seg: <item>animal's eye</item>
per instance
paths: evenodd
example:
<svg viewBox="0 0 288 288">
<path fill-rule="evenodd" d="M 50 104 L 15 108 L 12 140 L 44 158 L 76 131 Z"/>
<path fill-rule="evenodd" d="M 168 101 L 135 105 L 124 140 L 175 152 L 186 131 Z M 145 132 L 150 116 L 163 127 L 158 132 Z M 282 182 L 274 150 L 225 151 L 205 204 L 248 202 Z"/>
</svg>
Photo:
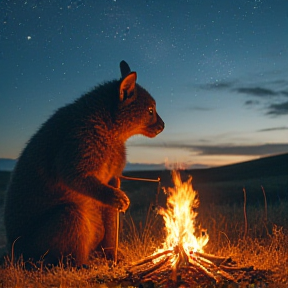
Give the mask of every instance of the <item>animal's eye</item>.
<svg viewBox="0 0 288 288">
<path fill-rule="evenodd" d="M 153 107 L 149 107 L 149 114 L 152 115 L 153 115 L 154 111 Z"/>
</svg>

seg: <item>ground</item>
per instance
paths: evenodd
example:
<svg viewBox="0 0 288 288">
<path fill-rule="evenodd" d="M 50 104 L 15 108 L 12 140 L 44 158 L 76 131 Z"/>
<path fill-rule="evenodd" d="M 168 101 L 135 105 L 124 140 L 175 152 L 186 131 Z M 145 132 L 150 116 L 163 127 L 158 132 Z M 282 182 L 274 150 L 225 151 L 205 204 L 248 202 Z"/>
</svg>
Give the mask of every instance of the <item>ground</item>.
<svg viewBox="0 0 288 288">
<path fill-rule="evenodd" d="M 219 256 L 231 256 L 240 266 L 252 266 L 256 269 L 271 271 L 267 280 L 249 286 L 247 282 L 237 284 L 221 283 L 222 287 L 266 287 L 263 282 L 268 281 L 268 287 L 288 287 L 288 203 L 287 199 L 288 183 L 287 159 L 282 163 L 278 158 L 277 173 L 275 174 L 268 170 L 267 166 L 271 166 L 271 159 L 266 167 L 264 161 L 257 166 L 254 162 L 250 170 L 246 167 L 230 167 L 228 171 L 212 170 L 204 172 L 182 171 L 182 177 L 192 174 L 192 184 L 199 193 L 200 201 L 198 220 L 202 227 L 207 229 L 210 239 L 204 251 Z M 122 229 L 119 250 L 124 256 L 123 261 L 115 267 L 110 262 L 103 259 L 92 259 L 88 269 L 81 269 L 57 267 L 49 270 L 39 267 L 33 271 L 27 271 L 21 267 L 23 263 L 13 264 L 8 261 L 0 270 L 0 287 L 106 287 L 138 287 L 138 284 L 120 280 L 126 275 L 126 271 L 131 263 L 151 254 L 161 243 L 165 235 L 161 216 L 157 214 L 157 205 L 165 205 L 166 197 L 162 189 L 158 190 L 158 183 L 151 183 L 136 181 L 122 181 L 122 189 L 127 192 L 131 200 L 131 206 L 125 216 L 122 215 Z M 4 193 L 9 177 L 8 173 L 0 173 L 0 250 L 4 251 L 5 243 L 5 236 L 3 224 L 3 205 Z M 156 179 L 161 176 L 161 187 L 172 185 L 169 171 L 143 172 L 128 173 L 132 176 Z M 150 287 L 161 287 L 152 283 Z M 210 287 L 221 287 L 211 283 Z M 262 173 L 259 173 L 258 169 L 262 169 Z M 246 195 L 246 204 L 244 201 Z"/>
</svg>

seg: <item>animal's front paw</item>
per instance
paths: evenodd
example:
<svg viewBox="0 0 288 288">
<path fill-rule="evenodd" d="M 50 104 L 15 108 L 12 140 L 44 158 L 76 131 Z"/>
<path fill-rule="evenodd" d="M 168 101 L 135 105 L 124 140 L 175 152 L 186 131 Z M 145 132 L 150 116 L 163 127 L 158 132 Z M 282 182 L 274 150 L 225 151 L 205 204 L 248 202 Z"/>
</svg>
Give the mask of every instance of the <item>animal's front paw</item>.
<svg viewBox="0 0 288 288">
<path fill-rule="evenodd" d="M 118 189 L 117 189 L 115 194 L 115 198 L 113 200 L 112 206 L 116 208 L 121 212 L 125 212 L 128 208 L 130 204 L 130 201 L 128 197 L 122 190 Z"/>
</svg>

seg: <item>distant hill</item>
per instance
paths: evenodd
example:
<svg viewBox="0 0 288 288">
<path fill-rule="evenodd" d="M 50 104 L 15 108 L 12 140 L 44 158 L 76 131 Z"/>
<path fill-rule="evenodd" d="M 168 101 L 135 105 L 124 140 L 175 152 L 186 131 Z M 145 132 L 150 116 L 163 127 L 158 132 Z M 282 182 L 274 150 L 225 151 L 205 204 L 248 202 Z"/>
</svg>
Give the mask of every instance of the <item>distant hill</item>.
<svg viewBox="0 0 288 288">
<path fill-rule="evenodd" d="M 216 167 L 203 169 L 193 169 L 185 170 L 184 174 L 189 174 L 193 176 L 193 179 L 197 180 L 197 182 L 204 182 L 211 181 L 216 182 L 227 181 L 231 181 L 256 178 L 263 177 L 267 177 L 284 175 L 288 175 L 288 153 L 273 156 L 265 157 L 258 159 L 239 163 Z M 164 169 L 161 171 L 128 171 L 123 174 L 137 177 L 141 175 L 145 178 L 156 178 L 161 175 L 164 181 L 167 181 L 167 175 L 169 179 L 170 172 Z"/>
<path fill-rule="evenodd" d="M 256 178 L 262 177 L 267 177 L 284 175 L 288 175 L 288 153 L 277 155 L 274 156 L 265 157 L 255 160 L 229 165 L 214 168 L 210 168 L 203 170 L 191 170 L 189 171 L 197 181 L 231 181 Z"/>
<path fill-rule="evenodd" d="M 243 188 L 247 193 L 247 200 L 254 203 L 259 201 L 263 201 L 263 193 L 262 186 L 266 194 L 268 201 L 281 201 L 288 198 L 288 153 L 280 155 L 265 157 L 255 160 L 213 168 L 201 169 L 197 169 L 181 171 L 182 179 L 185 180 L 190 174 L 193 178 L 192 183 L 195 190 L 199 192 L 201 201 L 217 203 L 243 203 Z M 160 176 L 162 186 L 169 187 L 173 186 L 171 176 L 171 172 L 166 170 L 160 171 L 127 171 L 124 175 L 143 178 L 156 179 Z M 144 182 L 137 184 L 138 188 L 144 186 L 149 185 Z"/>
<path fill-rule="evenodd" d="M 4 158 L 0 158 L 0 171 L 12 171 L 14 168 L 16 164 L 17 160 L 13 159 Z"/>
<path fill-rule="evenodd" d="M 151 170 L 149 171 L 161 170 L 165 169 L 165 164 L 151 164 L 133 163 L 127 162 L 126 166 L 125 167 L 124 171 L 138 171 Z"/>
<path fill-rule="evenodd" d="M 148 171 L 165 170 L 169 170 L 173 169 L 173 163 L 170 164 L 170 167 L 165 167 L 168 166 L 164 163 L 160 164 L 149 164 L 137 163 L 133 163 L 127 162 L 124 171 Z M 200 164 L 194 164 L 186 168 L 189 169 L 201 169 L 208 168 L 208 166 Z"/>
</svg>

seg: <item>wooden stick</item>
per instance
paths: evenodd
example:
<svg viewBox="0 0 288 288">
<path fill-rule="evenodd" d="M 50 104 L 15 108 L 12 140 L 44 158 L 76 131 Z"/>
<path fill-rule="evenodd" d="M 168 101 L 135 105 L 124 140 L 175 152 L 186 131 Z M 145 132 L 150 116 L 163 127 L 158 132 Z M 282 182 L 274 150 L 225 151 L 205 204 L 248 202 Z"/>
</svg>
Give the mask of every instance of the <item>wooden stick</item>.
<svg viewBox="0 0 288 288">
<path fill-rule="evenodd" d="M 151 272 L 156 273 L 157 269 L 158 269 L 168 261 L 169 257 L 168 257 L 166 258 L 165 258 L 161 260 L 157 263 L 151 267 L 143 271 L 138 274 L 140 278 L 150 274 Z"/>
<path fill-rule="evenodd" d="M 211 268 L 217 269 L 218 266 L 214 263 L 208 259 L 203 257 L 198 257 L 196 258 L 197 262 L 198 262 L 203 266 Z M 193 260 L 195 260 L 194 258 Z"/>
<path fill-rule="evenodd" d="M 152 255 L 143 259 L 144 260 L 141 260 L 135 263 L 132 263 L 132 266 L 139 266 L 149 262 L 152 262 L 152 260 L 157 259 L 159 257 L 173 253 L 173 250 L 171 249 L 167 250 L 166 250 L 162 252 L 158 253 L 154 255 Z"/>
<path fill-rule="evenodd" d="M 114 265 L 116 265 L 117 264 L 118 256 L 119 237 L 119 223 L 120 213 L 119 209 L 117 209 L 116 214 L 116 232 L 114 252 Z M 119 189 L 121 185 L 120 177 L 116 177 L 118 178 L 115 178 L 116 182 L 115 185 L 116 183 L 115 187 Z"/>
<path fill-rule="evenodd" d="M 205 274 L 209 277 L 213 279 L 217 282 L 219 282 L 219 277 L 216 276 L 213 272 L 209 270 L 204 266 L 199 263 L 196 259 L 194 259 L 189 263 L 191 264 L 195 266 L 196 266 L 196 268 L 203 272 Z"/>
<path fill-rule="evenodd" d="M 136 177 L 132 177 L 121 175 L 120 178 L 127 180 L 139 181 L 154 182 L 160 182 L 160 177 L 159 177 L 156 179 L 140 178 Z"/>
<path fill-rule="evenodd" d="M 167 269 L 170 275 L 171 271 L 171 265 L 169 270 L 169 266 L 168 268 L 169 263 L 166 263 L 171 259 L 169 259 L 170 257 L 165 258 L 167 259 L 163 259 L 163 262 L 159 263 L 159 267 L 156 267 L 156 269 L 152 269 L 154 270 L 149 273 L 150 274 L 145 274 L 143 278 L 144 282 L 148 282 L 150 278 L 153 282 L 152 278 L 157 276 L 164 271 L 167 271 Z M 157 263 L 156 265 L 158 265 Z M 155 268 L 155 266 L 153 267 Z"/>
<path fill-rule="evenodd" d="M 131 279 L 133 279 L 133 273 L 138 279 L 142 279 L 143 282 L 159 277 L 168 277 L 168 273 L 170 274 L 169 279 L 176 283 L 178 280 L 177 276 L 186 270 L 201 274 L 208 279 L 214 279 L 217 283 L 222 280 L 226 279 L 235 283 L 239 277 L 240 278 L 244 271 L 249 272 L 253 271 L 253 266 L 247 267 L 237 267 L 235 262 L 229 257 L 214 256 L 214 255 L 198 252 L 194 252 L 193 255 L 188 256 L 185 252 L 182 246 L 177 246 L 172 249 L 169 249 L 150 256 L 133 264 L 133 265 L 128 271 L 130 274 Z M 176 263 L 172 264 L 171 260 L 177 258 Z M 153 260 L 158 260 L 158 263 L 153 263 Z"/>
<path fill-rule="evenodd" d="M 220 269 L 221 270 L 219 270 L 216 272 L 225 278 L 229 280 L 234 282 L 235 284 L 236 280 L 233 275 L 231 275 L 225 271 Z"/>
<path fill-rule="evenodd" d="M 229 271 L 252 271 L 254 267 L 252 266 L 244 267 L 240 267 L 236 266 L 232 267 L 223 265 L 220 265 L 219 267 L 224 270 Z"/>
<path fill-rule="evenodd" d="M 120 213 L 118 209 L 117 208 L 116 217 L 116 237 L 115 241 L 114 258 L 114 265 L 118 264 L 117 263 L 118 258 L 118 254 L 119 238 L 119 220 L 120 216 L 119 215 Z"/>
<path fill-rule="evenodd" d="M 247 235 L 248 231 L 248 226 L 247 215 L 246 206 L 247 202 L 246 191 L 245 187 L 243 188 L 244 198 L 243 209 L 244 215 L 245 227 L 244 234 L 243 238 L 245 239 Z"/>
<path fill-rule="evenodd" d="M 232 261 L 231 257 L 216 256 L 214 255 L 203 253 L 196 251 L 191 256 L 193 259 L 193 255 L 208 259 L 209 260 L 218 266 L 221 264 L 226 263 L 230 263 Z"/>
</svg>

